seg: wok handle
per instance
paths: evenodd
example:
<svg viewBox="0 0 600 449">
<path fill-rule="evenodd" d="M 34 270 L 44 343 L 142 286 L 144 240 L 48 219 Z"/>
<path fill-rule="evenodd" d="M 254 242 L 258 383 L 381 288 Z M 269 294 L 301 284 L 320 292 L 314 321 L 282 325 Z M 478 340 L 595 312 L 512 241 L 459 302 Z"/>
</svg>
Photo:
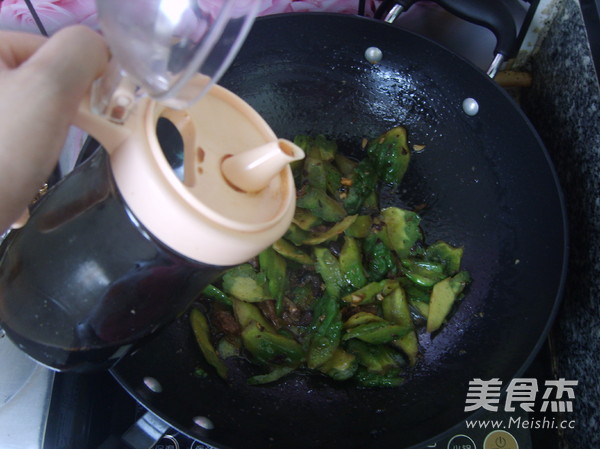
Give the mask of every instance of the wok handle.
<svg viewBox="0 0 600 449">
<path fill-rule="evenodd" d="M 475 24 L 483 26 L 491 30 L 496 37 L 497 43 L 494 52 L 506 58 L 510 57 L 513 53 L 517 38 L 517 32 L 515 23 L 511 13 L 504 3 L 498 0 L 432 0 L 456 16 Z"/>
<path fill-rule="evenodd" d="M 509 9 L 502 1 L 498 0 L 432 0 L 436 3 L 454 15 L 475 24 L 483 26 L 491 30 L 496 37 L 497 43 L 494 51 L 496 55 L 501 55 L 502 58 L 509 58 L 514 52 L 517 39 L 517 34 L 516 25 Z M 375 15 L 376 18 L 383 18 L 386 14 L 391 13 L 395 10 L 397 12 L 393 18 L 395 19 L 400 12 L 405 11 L 418 0 L 385 0 L 378 9 Z"/>
</svg>

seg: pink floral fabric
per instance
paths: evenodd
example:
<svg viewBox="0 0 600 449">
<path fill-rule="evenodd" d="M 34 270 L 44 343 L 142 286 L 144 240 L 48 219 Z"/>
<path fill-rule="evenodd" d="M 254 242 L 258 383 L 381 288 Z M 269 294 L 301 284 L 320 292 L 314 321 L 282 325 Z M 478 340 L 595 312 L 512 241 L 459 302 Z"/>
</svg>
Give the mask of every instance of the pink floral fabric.
<svg viewBox="0 0 600 449">
<path fill-rule="evenodd" d="M 96 28 L 97 24 L 96 9 L 94 0 L 32 0 L 33 5 L 42 23 L 48 34 L 52 34 L 59 29 L 69 25 L 78 24 L 83 24 Z M 0 3 L 0 29 L 31 32 L 40 32 L 24 0 L 2 0 Z"/>
<path fill-rule="evenodd" d="M 76 24 L 83 24 L 94 28 L 98 28 L 95 4 L 95 0 L 30 0 L 34 7 L 46 31 L 51 34 L 66 26 Z M 238 0 L 242 2 L 251 2 L 260 1 L 259 15 L 265 15 L 294 12 L 330 12 L 352 14 L 357 14 L 360 1 L 356 0 Z M 38 27 L 24 0 L 0 0 L 0 29 L 33 32 L 39 32 Z M 216 14 L 223 0 L 197 0 L 202 10 L 210 14 Z M 381 0 L 365 0 L 365 15 L 372 16 Z"/>
</svg>

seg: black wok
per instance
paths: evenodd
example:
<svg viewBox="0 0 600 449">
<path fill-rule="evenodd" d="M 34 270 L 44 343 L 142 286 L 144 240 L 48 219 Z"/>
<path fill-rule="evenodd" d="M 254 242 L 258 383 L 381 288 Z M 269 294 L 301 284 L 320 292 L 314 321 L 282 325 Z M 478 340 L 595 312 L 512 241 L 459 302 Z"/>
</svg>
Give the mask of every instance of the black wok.
<svg viewBox="0 0 600 449">
<path fill-rule="evenodd" d="M 422 225 L 430 243 L 440 238 L 465 248 L 464 263 L 474 280 L 459 308 L 439 335 L 420 335 L 423 356 L 402 387 L 391 389 L 359 389 L 311 375 L 297 374 L 275 385 L 245 386 L 242 368 L 227 385 L 202 361 L 185 317 L 112 369 L 115 376 L 139 401 L 182 432 L 219 448 L 404 448 L 430 441 L 467 418 L 464 409 L 469 380 L 499 378 L 506 385 L 514 377 L 518 377 L 536 354 L 556 312 L 566 270 L 566 227 L 562 196 L 550 159 L 531 125 L 506 93 L 482 72 L 434 43 L 380 22 L 349 16 L 317 14 L 278 16 L 258 19 L 236 60 L 220 83 L 242 97 L 261 113 L 279 136 L 291 138 L 300 133 L 321 133 L 338 140 L 345 151 L 354 152 L 363 137 L 372 137 L 400 123 L 408 128 L 410 145 L 425 145 L 425 150 L 415 155 L 398 194 L 383 201 L 410 208 L 425 204 Z M 362 55 L 369 46 L 378 46 L 384 54 L 381 63 L 372 66 Z M 480 110 L 476 116 L 467 116 L 460 105 L 467 96 L 477 100 Z M 162 386 L 162 393 L 153 393 L 143 385 L 145 376 L 156 378 Z M 194 417 L 207 417 L 215 427 L 208 430 L 194 424 Z M 199 365 L 210 374 L 204 378 L 193 375 Z"/>
</svg>

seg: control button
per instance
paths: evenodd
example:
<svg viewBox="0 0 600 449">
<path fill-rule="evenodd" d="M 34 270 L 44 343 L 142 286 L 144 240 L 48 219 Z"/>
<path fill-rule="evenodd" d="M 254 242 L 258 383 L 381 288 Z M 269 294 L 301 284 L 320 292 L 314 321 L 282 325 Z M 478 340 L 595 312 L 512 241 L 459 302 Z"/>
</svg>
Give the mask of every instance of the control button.
<svg viewBox="0 0 600 449">
<path fill-rule="evenodd" d="M 514 436 L 508 432 L 503 430 L 495 430 L 486 436 L 484 443 L 484 449 L 519 449 L 518 443 Z"/>
<path fill-rule="evenodd" d="M 447 449 L 477 449 L 475 444 L 473 440 L 469 437 L 463 434 L 459 434 L 452 437 L 448 443 Z"/>
<path fill-rule="evenodd" d="M 153 448 L 154 449 L 179 449 L 180 447 L 178 442 L 173 436 L 169 435 L 165 435 L 159 440 Z"/>
</svg>

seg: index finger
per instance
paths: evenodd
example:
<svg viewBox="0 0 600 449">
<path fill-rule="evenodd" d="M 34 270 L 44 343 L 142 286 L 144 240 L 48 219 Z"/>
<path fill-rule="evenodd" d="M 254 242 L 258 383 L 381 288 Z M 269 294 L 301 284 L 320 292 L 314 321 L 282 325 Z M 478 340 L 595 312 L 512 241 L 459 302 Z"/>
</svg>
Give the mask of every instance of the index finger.
<svg viewBox="0 0 600 449">
<path fill-rule="evenodd" d="M 43 36 L 29 33 L 9 31 L 0 31 L 0 69 L 12 69 L 18 67 L 32 55 L 40 47 L 48 40 Z"/>
</svg>

